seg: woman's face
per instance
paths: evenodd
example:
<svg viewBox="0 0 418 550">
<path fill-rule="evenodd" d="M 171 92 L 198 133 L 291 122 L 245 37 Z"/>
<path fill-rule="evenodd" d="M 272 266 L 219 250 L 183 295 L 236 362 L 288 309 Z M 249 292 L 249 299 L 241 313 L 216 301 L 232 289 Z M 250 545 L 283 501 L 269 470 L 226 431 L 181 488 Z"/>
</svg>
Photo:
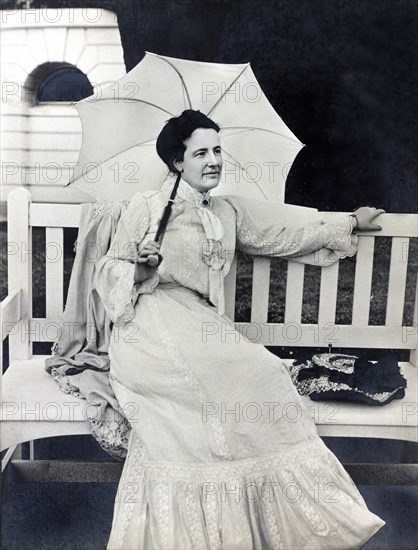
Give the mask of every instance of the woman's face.
<svg viewBox="0 0 418 550">
<path fill-rule="evenodd" d="M 215 187 L 219 184 L 222 167 L 222 158 L 219 134 L 214 129 L 202 128 L 198 128 L 184 141 L 185 149 L 183 161 L 174 161 L 175 167 L 182 172 L 182 178 L 193 188 L 201 192 L 207 191 Z"/>
</svg>

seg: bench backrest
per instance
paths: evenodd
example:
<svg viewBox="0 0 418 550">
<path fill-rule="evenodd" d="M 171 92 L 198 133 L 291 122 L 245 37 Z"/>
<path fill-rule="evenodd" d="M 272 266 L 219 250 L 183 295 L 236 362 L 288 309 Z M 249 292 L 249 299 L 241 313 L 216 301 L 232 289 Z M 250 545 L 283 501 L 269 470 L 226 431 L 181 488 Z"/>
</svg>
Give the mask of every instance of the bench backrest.
<svg viewBox="0 0 418 550">
<path fill-rule="evenodd" d="M 284 323 L 267 323 L 270 282 L 270 259 L 265 257 L 254 257 L 251 313 L 251 320 L 247 323 L 236 323 L 236 328 L 250 340 L 272 346 L 306 346 L 313 347 L 331 344 L 337 347 L 410 349 L 412 361 L 415 365 L 417 341 L 417 313 L 416 304 L 413 322 L 403 326 L 403 316 L 405 299 L 410 239 L 418 237 L 418 214 L 384 214 L 378 219 L 383 231 L 362 233 L 356 260 L 351 324 L 339 325 L 335 324 L 336 316 L 339 263 L 321 269 L 318 318 L 317 323 L 302 323 L 302 308 L 305 265 L 288 262 L 284 316 Z M 9 293 L 14 288 L 22 288 L 20 307 L 23 321 L 19 331 L 12 331 L 9 336 L 11 360 L 31 358 L 33 342 L 54 340 L 64 306 L 63 299 L 64 269 L 62 252 L 64 243 L 63 228 L 78 227 L 81 205 L 71 204 L 32 203 L 30 193 L 22 188 L 9 193 L 8 206 Z M 392 238 L 385 325 L 370 325 L 369 320 L 375 239 L 380 237 Z M 45 227 L 47 254 L 49 261 L 45 261 L 46 279 L 46 318 L 32 318 L 32 227 Z M 236 260 L 226 279 L 227 315 L 234 319 L 236 280 Z M 415 294 L 411 299 L 415 300 L 417 293 L 415 286 L 407 292 Z M 323 213 L 324 219 L 332 217 L 335 213 Z"/>
</svg>

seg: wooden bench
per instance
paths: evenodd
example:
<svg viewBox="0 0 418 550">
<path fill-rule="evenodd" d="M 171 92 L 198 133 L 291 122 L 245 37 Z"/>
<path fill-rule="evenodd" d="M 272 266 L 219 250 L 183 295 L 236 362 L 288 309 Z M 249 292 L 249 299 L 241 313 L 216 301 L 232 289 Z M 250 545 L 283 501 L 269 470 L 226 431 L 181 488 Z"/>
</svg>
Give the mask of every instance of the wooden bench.
<svg viewBox="0 0 418 550">
<path fill-rule="evenodd" d="M 416 367 L 417 313 L 415 308 L 414 320 L 408 327 L 402 324 L 406 289 L 408 246 L 410 239 L 418 236 L 418 216 L 413 214 L 385 214 L 379 217 L 382 232 L 362 234 L 356 260 L 351 324 L 339 325 L 335 323 L 336 313 L 339 264 L 321 269 L 318 322 L 304 325 L 301 321 L 305 265 L 288 262 L 284 323 L 267 323 L 270 276 L 270 259 L 263 257 L 254 258 L 251 315 L 250 323 L 236 323 L 237 329 L 251 339 L 269 346 L 311 347 L 326 346 L 330 343 L 339 348 L 371 348 L 409 350 L 409 362 L 401 362 L 401 369 L 408 382 L 405 398 L 381 407 L 373 407 L 363 404 L 306 401 L 315 418 L 320 436 L 362 437 L 417 441 L 417 371 Z M 9 336 L 10 364 L 2 379 L 1 450 L 8 449 L 3 460 L 3 470 L 14 453 L 13 462 L 20 463 L 20 443 L 31 441 L 29 458 L 33 459 L 33 441 L 41 438 L 90 433 L 83 416 L 84 401 L 63 393 L 44 369 L 45 356 L 31 354 L 33 342 L 54 340 L 63 309 L 63 257 L 46 262 L 46 318 L 32 318 L 32 227 L 46 227 L 46 246 L 52 256 L 63 249 L 63 228 L 78 228 L 81 206 L 77 204 L 32 203 L 30 192 L 22 188 L 10 193 L 8 201 L 9 294 L 2 304 L 2 324 L 3 338 Z M 369 325 L 369 315 L 375 238 L 390 237 L 392 241 L 385 325 L 380 326 Z M 392 471 L 380 481 L 407 483 L 416 482 L 416 465 L 404 465 L 406 469 Z M 235 307 L 236 260 L 226 280 L 227 314 L 233 319 Z M 336 214 L 322 213 L 325 219 Z"/>
</svg>

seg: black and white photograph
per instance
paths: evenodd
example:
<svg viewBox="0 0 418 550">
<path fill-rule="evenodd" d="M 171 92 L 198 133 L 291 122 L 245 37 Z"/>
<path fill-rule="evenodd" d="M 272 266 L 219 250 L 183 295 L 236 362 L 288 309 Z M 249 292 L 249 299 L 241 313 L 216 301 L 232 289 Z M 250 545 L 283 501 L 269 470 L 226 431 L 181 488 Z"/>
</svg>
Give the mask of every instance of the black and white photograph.
<svg viewBox="0 0 418 550">
<path fill-rule="evenodd" d="M 3 0 L 0 6 L 1 123 L 1 193 L 0 197 L 2 370 L 0 378 L 1 550 L 417 550 L 418 544 L 418 377 L 417 372 L 418 220 L 418 1 L 406 0 Z"/>
</svg>

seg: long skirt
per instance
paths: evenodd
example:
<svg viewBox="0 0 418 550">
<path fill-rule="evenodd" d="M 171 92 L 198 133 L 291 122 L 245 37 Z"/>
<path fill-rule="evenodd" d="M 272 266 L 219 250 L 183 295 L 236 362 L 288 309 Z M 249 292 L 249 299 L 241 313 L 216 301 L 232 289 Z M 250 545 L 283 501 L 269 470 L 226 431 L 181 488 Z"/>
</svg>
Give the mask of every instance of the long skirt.
<svg viewBox="0 0 418 550">
<path fill-rule="evenodd" d="M 284 363 L 261 345 L 250 342 L 234 329 L 233 324 L 195 293 L 182 287 L 172 288 L 157 287 L 153 293 L 140 295 L 132 322 L 114 327 L 109 352 L 111 362 L 110 379 L 117 399 L 132 426 L 128 452 L 116 497 L 111 535 L 107 550 L 154 550 L 221 549 L 225 550 L 314 549 L 358 549 L 386 523 L 369 510 L 353 482 L 338 460 L 318 436 L 314 422 L 293 384 Z"/>
</svg>

